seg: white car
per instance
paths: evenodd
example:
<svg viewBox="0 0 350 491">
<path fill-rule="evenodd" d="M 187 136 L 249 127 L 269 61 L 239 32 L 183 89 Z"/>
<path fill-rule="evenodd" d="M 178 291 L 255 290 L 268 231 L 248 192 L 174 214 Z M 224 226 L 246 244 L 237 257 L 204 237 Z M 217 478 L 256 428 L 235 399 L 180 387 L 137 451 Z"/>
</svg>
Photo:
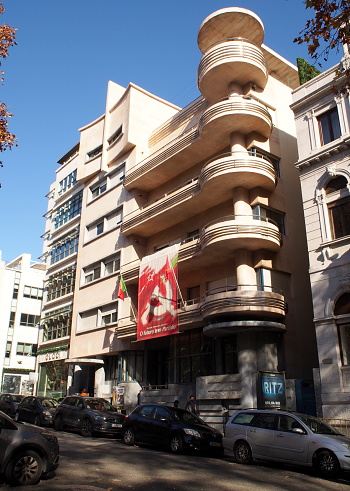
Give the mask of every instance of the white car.
<svg viewBox="0 0 350 491">
<path fill-rule="evenodd" d="M 248 410 L 238 410 L 230 418 L 225 427 L 223 442 L 225 453 L 233 453 L 237 463 L 248 464 L 255 459 L 267 460 L 291 464 L 313 467 L 322 475 L 328 477 L 335 476 L 342 470 L 350 470 L 350 439 L 322 420 L 312 416 L 284 411 L 252 409 Z"/>
</svg>

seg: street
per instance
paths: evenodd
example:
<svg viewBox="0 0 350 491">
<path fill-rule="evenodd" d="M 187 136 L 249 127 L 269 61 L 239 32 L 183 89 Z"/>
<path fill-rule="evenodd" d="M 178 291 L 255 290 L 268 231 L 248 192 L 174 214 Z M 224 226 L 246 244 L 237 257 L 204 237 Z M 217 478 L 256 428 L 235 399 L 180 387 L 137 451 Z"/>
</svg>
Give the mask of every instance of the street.
<svg viewBox="0 0 350 491">
<path fill-rule="evenodd" d="M 144 446 L 126 446 L 118 439 L 107 437 L 84 438 L 78 434 L 67 432 L 54 432 L 57 436 L 60 444 L 60 465 L 54 476 L 33 486 L 10 488 L 4 484 L 0 485 L 0 489 L 27 490 L 35 489 L 39 491 L 54 490 L 87 491 L 124 491 L 132 489 L 140 491 L 220 491 L 276 491 L 280 490 L 289 491 L 309 490 L 314 491 L 325 491 L 350 489 L 350 475 L 334 481 L 322 479 L 316 476 L 312 470 L 269 464 L 256 464 L 249 466 L 237 465 L 230 456 L 219 458 L 190 454 L 174 455 L 165 451 Z"/>
</svg>

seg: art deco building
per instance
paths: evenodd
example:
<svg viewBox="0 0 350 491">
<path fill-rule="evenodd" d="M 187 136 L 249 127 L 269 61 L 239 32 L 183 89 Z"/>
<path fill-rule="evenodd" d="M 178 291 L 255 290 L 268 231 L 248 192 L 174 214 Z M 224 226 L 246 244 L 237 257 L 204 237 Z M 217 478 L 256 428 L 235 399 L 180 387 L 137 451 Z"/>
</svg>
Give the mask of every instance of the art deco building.
<svg viewBox="0 0 350 491">
<path fill-rule="evenodd" d="M 45 264 L 31 260 L 30 254 L 22 254 L 13 260 L 7 263 L 1 259 L 0 251 L 0 349 L 0 364 L 2 373 L 1 382 L 1 392 L 30 395 L 34 394 L 36 377 L 35 373 L 36 357 L 40 319 L 41 304 L 43 296 L 43 285 L 45 274 Z"/>
<path fill-rule="evenodd" d="M 222 420 L 222 409 L 256 406 L 259 393 L 257 382 L 260 375 L 277 373 L 286 377 L 287 406 L 302 409 L 312 387 L 312 369 L 317 367 L 317 360 L 299 178 L 295 165 L 297 152 L 291 93 L 299 84 L 297 68 L 263 44 L 264 30 L 261 20 L 252 12 L 239 8 L 227 8 L 216 12 L 205 19 L 199 29 L 198 43 L 202 56 L 198 69 L 198 85 L 201 95 L 189 105 L 181 109 L 132 84 L 125 88 L 109 82 L 105 114 L 81 129 L 79 152 L 76 158 L 77 180 L 82 187 L 82 202 L 69 358 L 66 362 L 75 368 L 69 379 L 70 391 L 77 392 L 86 386 L 91 394 L 112 398 L 113 387 L 123 387 L 125 406 L 132 407 L 139 401 L 171 402 L 178 398 L 182 406 L 191 393 L 196 395 L 203 415 L 212 421 Z M 179 296 L 179 334 L 142 341 L 136 339 L 136 317 L 140 263 L 142 259 L 174 243 L 179 246 L 178 274 Z M 127 293 L 123 301 L 116 297 L 121 274 L 126 284 Z M 57 270 L 64 269 L 58 260 Z"/>
<path fill-rule="evenodd" d="M 299 154 L 299 159 L 296 165 L 300 172 L 310 265 L 310 275 L 319 361 L 317 392 L 319 396 L 319 413 L 328 418 L 350 418 L 350 254 L 349 248 L 350 240 L 350 115 L 349 98 L 340 92 L 336 96 L 332 87 L 343 88 L 345 81 L 344 76 L 336 73 L 349 66 L 349 48 L 345 45 L 343 58 L 340 63 L 302 85 L 294 91 L 292 108 L 295 114 Z"/>
</svg>

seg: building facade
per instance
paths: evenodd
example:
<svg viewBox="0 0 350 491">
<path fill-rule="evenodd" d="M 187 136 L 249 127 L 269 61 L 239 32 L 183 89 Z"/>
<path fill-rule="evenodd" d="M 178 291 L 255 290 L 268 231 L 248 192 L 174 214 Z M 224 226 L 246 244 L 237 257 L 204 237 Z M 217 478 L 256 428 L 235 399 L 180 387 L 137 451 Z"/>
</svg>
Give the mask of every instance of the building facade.
<svg viewBox="0 0 350 491">
<path fill-rule="evenodd" d="M 201 96 L 182 109 L 132 84 L 125 88 L 109 81 L 105 114 L 81 129 L 76 178 L 82 189 L 79 242 L 76 260 L 76 275 L 68 365 L 73 369 L 69 379 L 69 392 L 79 392 L 85 386 L 91 394 L 112 398 L 116 386 L 124 392 L 124 405 L 131 408 L 139 401 L 171 402 L 177 398 L 182 406 L 191 393 L 196 395 L 202 414 L 212 421 L 222 418 L 222 412 L 237 407 L 255 407 L 260 394 L 259 377 L 265 374 L 278 375 L 286 379 L 287 407 L 303 409 L 312 388 L 312 369 L 318 366 L 314 331 L 299 176 L 295 166 L 297 151 L 293 113 L 290 108 L 292 92 L 299 84 L 296 67 L 263 44 L 264 30 L 261 20 L 252 12 L 237 7 L 216 11 L 202 22 L 198 35 L 198 44 L 203 56 L 198 69 L 198 85 Z M 178 245 L 179 334 L 142 341 L 137 341 L 136 326 L 140 264 L 142 259 L 174 244 Z M 124 300 L 118 299 L 118 287 L 121 274 L 128 289 Z"/>
<path fill-rule="evenodd" d="M 333 67 L 294 90 L 292 108 L 295 114 L 299 154 L 299 159 L 296 166 L 300 173 L 308 246 L 314 315 L 319 361 L 319 370 L 315 374 L 319 397 L 319 413 L 325 417 L 350 419 L 350 253 L 349 249 L 350 239 L 350 115 L 349 98 L 339 92 L 336 96 L 332 87 L 341 88 L 345 78 L 337 73 L 349 66 L 349 57 L 348 46 L 344 46 L 344 56 L 340 64 Z"/>
<path fill-rule="evenodd" d="M 76 180 L 77 168 L 76 164 L 79 154 L 79 144 L 70 149 L 58 162 L 59 166 L 56 172 L 56 178 L 50 187 L 48 195 L 48 208 L 45 217 L 45 231 L 43 235 L 44 242 L 42 259 L 46 265 L 47 271 L 45 279 L 44 295 L 42 308 L 37 359 L 37 368 L 39 376 L 37 393 L 42 396 L 59 397 L 66 395 L 69 372 L 69 366 L 65 361 L 68 357 L 68 353 L 71 329 L 73 299 L 76 271 L 76 263 L 80 230 L 80 222 L 83 185 Z"/>
<path fill-rule="evenodd" d="M 43 296 L 43 285 L 45 274 L 45 265 L 31 260 L 31 254 L 23 254 L 8 263 L 0 259 L 0 337 L 1 389 L 2 393 L 11 393 L 29 395 L 33 394 L 35 390 L 35 383 L 37 378 L 35 372 L 36 358 L 40 320 L 41 304 Z"/>
</svg>

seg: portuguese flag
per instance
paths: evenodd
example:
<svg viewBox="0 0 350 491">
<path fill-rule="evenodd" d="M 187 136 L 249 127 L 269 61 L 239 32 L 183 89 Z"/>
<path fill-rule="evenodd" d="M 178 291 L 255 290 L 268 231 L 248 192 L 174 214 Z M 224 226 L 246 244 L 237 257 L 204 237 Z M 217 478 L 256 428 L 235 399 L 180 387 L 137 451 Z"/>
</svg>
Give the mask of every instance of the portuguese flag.
<svg viewBox="0 0 350 491">
<path fill-rule="evenodd" d="M 119 299 L 124 300 L 125 296 L 125 294 L 127 291 L 126 285 L 122 276 L 120 275 L 119 285 L 118 294 L 118 298 L 121 298 Z"/>
</svg>

